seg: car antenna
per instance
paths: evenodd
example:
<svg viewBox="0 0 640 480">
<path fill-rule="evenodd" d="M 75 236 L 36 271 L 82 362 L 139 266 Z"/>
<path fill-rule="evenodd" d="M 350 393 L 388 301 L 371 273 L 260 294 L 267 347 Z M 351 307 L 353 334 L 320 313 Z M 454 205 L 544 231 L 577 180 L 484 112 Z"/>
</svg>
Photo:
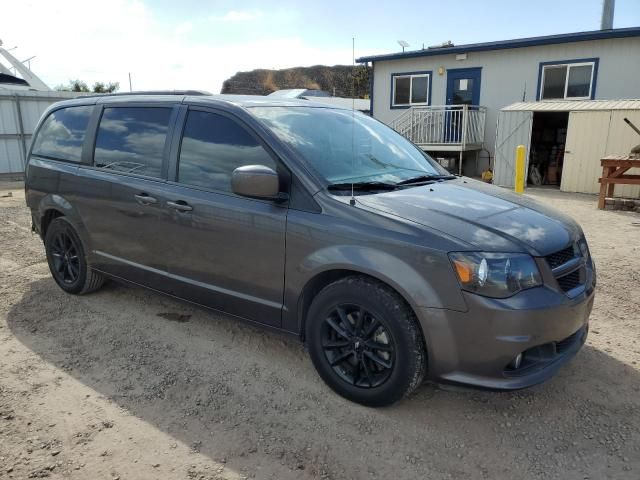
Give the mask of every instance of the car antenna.
<svg viewBox="0 0 640 480">
<path fill-rule="evenodd" d="M 352 37 L 352 113 L 352 123 L 351 127 L 352 131 L 351 140 L 352 146 L 352 169 L 351 192 L 351 198 L 349 202 L 351 206 L 355 206 L 356 202 L 355 200 L 354 189 L 353 175 L 355 174 L 355 37 Z"/>
</svg>

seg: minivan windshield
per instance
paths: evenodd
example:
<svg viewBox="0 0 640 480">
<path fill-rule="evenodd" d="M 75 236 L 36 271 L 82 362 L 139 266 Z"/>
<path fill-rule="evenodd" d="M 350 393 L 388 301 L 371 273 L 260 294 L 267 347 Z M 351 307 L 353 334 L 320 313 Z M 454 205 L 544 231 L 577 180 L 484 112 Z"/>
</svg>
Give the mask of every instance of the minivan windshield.
<svg viewBox="0 0 640 480">
<path fill-rule="evenodd" d="M 445 176 L 450 177 L 449 173 L 426 154 L 392 129 L 372 118 L 363 114 L 346 110 L 317 107 L 287 107 L 272 106 L 268 107 L 252 107 L 251 112 L 268 125 L 280 139 L 294 149 L 318 172 L 331 184 L 335 184 L 375 182 L 376 185 L 395 185 L 401 182 L 407 183 L 413 179 L 435 178 Z"/>
</svg>

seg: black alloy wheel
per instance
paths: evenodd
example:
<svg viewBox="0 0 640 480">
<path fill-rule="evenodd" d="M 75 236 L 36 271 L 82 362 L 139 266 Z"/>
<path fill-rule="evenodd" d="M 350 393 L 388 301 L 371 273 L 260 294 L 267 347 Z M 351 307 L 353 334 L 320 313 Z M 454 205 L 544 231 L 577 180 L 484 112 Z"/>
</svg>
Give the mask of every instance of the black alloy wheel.
<svg viewBox="0 0 640 480">
<path fill-rule="evenodd" d="M 339 279 L 326 286 L 315 295 L 307 313 L 305 328 L 305 341 L 313 364 L 322 379 L 338 394 L 352 401 L 369 406 L 387 406 L 408 395 L 420 385 L 426 373 L 427 355 L 424 339 L 415 313 L 399 294 L 387 285 L 370 277 L 359 275 L 354 275 Z"/>
<path fill-rule="evenodd" d="M 362 306 L 353 304 L 343 304 L 335 307 L 326 318 L 322 330 L 322 347 L 327 360 L 336 374 L 351 385 L 363 388 L 371 388 L 380 386 L 390 377 L 395 363 L 395 348 L 392 337 L 383 323 L 370 312 Z"/>
<path fill-rule="evenodd" d="M 52 239 L 51 250 L 53 273 L 58 281 L 68 285 L 74 284 L 78 279 L 80 271 L 80 264 L 78 248 L 75 243 L 73 238 L 65 231 L 58 231 Z"/>
<path fill-rule="evenodd" d="M 54 218 L 46 230 L 44 241 L 48 265 L 55 282 L 66 292 L 72 294 L 85 294 L 99 289 L 104 283 L 104 276 L 90 267 L 87 262 L 84 246 L 73 225 L 65 216 Z"/>
</svg>

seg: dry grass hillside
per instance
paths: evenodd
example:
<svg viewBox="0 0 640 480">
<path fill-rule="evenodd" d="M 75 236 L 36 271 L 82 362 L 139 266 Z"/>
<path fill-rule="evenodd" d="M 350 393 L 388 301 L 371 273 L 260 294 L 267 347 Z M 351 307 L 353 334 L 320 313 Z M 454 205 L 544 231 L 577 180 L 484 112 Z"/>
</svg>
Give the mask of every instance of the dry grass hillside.
<svg viewBox="0 0 640 480">
<path fill-rule="evenodd" d="M 333 93 L 340 97 L 351 97 L 355 86 L 355 97 L 364 99 L 369 93 L 369 67 L 359 66 L 354 67 L 341 65 L 333 66 L 325 66 L 319 65 L 310 67 L 300 67 L 278 70 L 258 69 L 248 72 L 239 72 L 224 82 L 221 90 L 222 94 L 235 94 L 266 95 L 280 89 L 296 88 L 319 89 Z"/>
</svg>

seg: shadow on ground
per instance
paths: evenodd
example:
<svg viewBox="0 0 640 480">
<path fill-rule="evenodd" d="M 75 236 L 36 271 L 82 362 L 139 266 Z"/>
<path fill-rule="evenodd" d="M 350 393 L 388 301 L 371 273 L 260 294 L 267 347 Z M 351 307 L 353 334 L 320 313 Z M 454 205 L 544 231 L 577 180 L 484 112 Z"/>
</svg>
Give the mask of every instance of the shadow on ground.
<svg viewBox="0 0 640 480">
<path fill-rule="evenodd" d="M 410 398 L 388 409 L 369 409 L 342 400 L 321 383 L 298 340 L 267 331 L 142 290 L 110 283 L 98 293 L 83 297 L 65 296 L 49 278 L 34 281 L 8 314 L 8 326 L 22 343 L 52 365 L 63 370 L 135 415 L 215 460 L 226 459 L 230 467 L 255 472 L 274 461 L 286 466 L 301 477 L 367 478 L 494 478 L 539 477 L 584 478 L 627 477 L 640 470 L 639 372 L 588 344 L 553 380 L 533 389 L 512 393 L 496 393 L 473 391 L 453 392 L 426 385 Z"/>
</svg>

